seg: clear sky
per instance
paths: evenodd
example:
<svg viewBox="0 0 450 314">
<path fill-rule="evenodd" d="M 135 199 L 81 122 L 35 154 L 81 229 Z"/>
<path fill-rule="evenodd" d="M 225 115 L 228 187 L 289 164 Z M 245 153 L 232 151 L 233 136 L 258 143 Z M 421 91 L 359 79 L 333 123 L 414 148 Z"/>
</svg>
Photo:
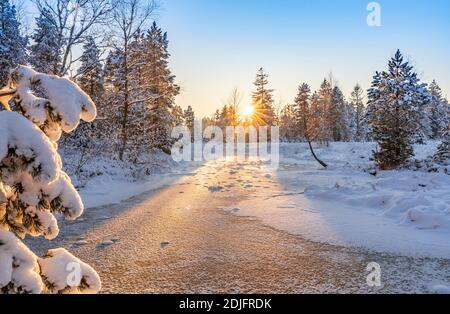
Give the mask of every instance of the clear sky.
<svg viewBox="0 0 450 314">
<path fill-rule="evenodd" d="M 252 85 L 257 70 L 262 66 L 270 76 L 270 85 L 275 91 L 275 101 L 284 105 L 293 101 L 299 84 L 308 82 L 316 90 L 331 71 L 347 97 L 356 83 L 360 83 L 364 89 L 368 89 L 374 71 L 386 69 L 388 60 L 399 48 L 411 62 L 422 80 L 428 82 L 435 79 L 450 99 L 450 0 L 378 0 L 381 7 L 381 27 L 369 27 L 366 22 L 368 0 L 159 0 L 161 7 L 156 20 L 169 34 L 172 69 L 182 90 L 176 102 L 185 109 L 190 104 L 199 116 L 210 115 L 223 105 L 234 87 L 238 87 L 244 95 L 242 106 L 250 105 Z M 29 17 L 36 13 L 30 0 L 25 0 L 25 7 Z"/>
<path fill-rule="evenodd" d="M 244 94 L 243 106 L 249 103 L 256 70 L 262 65 L 270 75 L 270 84 L 275 90 L 275 100 L 284 104 L 292 102 L 298 85 L 306 81 L 315 89 L 331 71 L 347 97 L 357 81 L 366 89 L 369 85 L 374 71 L 386 69 L 388 59 L 399 47 L 413 64 L 422 79 L 426 81 L 437 80 L 446 94 L 450 95 L 450 0 L 390 0 L 378 1 L 381 6 L 381 27 L 369 27 L 365 21 L 369 12 L 365 9 L 370 1 L 361 0 L 162 0 L 162 6 L 158 19 L 161 26 L 169 33 L 172 69 L 183 90 L 176 102 L 183 107 L 191 105 L 199 116 L 209 115 L 222 105 L 234 87 L 238 87 Z"/>
</svg>

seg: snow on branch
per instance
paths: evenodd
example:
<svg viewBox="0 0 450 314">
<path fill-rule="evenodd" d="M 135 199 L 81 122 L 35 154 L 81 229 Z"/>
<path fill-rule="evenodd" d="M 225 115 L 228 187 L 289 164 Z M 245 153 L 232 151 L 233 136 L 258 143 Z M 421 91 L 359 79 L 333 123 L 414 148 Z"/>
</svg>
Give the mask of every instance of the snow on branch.
<svg viewBox="0 0 450 314">
<path fill-rule="evenodd" d="M 58 235 L 59 231 L 54 213 L 59 213 L 71 220 L 78 218 L 83 213 L 83 204 L 69 177 L 62 170 L 62 163 L 53 143 L 35 126 L 24 117 L 14 112 L 2 111 L 0 115 L 0 181 L 1 185 L 0 204 L 3 208 L 0 212 L 0 227 L 10 231 L 22 238 L 26 235 L 38 236 L 42 235 L 49 239 L 53 239 Z"/>
<path fill-rule="evenodd" d="M 81 199 L 68 176 L 62 169 L 62 164 L 55 141 L 59 139 L 62 131 L 69 132 L 76 128 L 81 119 L 89 122 L 95 119 L 96 109 L 91 99 L 74 83 L 67 79 L 38 73 L 30 68 L 21 66 L 12 72 L 8 86 L 0 90 L 0 101 L 7 110 L 0 112 L 0 293 L 95 293 L 100 290 L 101 284 L 97 273 L 90 267 L 63 249 L 50 250 L 43 258 L 37 258 L 20 240 L 28 235 L 35 237 L 42 236 L 49 240 L 55 239 L 59 232 L 56 215 L 61 215 L 70 220 L 74 220 L 82 214 L 84 207 Z M 9 103 L 13 108 L 10 112 Z"/>
<path fill-rule="evenodd" d="M 0 292 L 19 293 L 41 293 L 44 287 L 40 276 L 39 275 L 39 266 L 37 262 L 37 257 L 18 239 L 11 233 L 0 229 Z"/>
<path fill-rule="evenodd" d="M 20 172 L 27 172 L 37 181 L 52 182 L 57 176 L 57 172 L 61 167 L 61 161 L 55 150 L 54 146 L 38 128 L 18 113 L 6 111 L 0 112 L 0 166 L 0 177 L 3 182 L 3 177 L 9 174 L 18 178 L 17 171 L 17 165 L 12 163 L 13 159 L 21 159 Z M 4 160 L 8 157 L 9 161 Z"/>
<path fill-rule="evenodd" d="M 75 83 L 68 79 L 36 72 L 31 68 L 24 66 L 20 66 L 12 71 L 9 84 L 9 88 L 17 91 L 11 98 L 20 111 L 30 120 L 42 129 L 52 141 L 58 141 L 61 135 L 62 131 L 68 133 L 74 130 L 79 124 L 81 119 L 87 122 L 93 121 L 96 116 L 96 108 L 90 97 L 78 87 Z"/>
</svg>

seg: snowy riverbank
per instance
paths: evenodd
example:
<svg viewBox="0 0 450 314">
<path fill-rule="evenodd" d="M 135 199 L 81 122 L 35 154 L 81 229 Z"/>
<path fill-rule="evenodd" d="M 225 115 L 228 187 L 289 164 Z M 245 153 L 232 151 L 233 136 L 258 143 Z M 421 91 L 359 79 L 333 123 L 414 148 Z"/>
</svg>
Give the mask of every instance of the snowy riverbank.
<svg viewBox="0 0 450 314">
<path fill-rule="evenodd" d="M 190 175 L 191 171 L 196 167 L 196 163 L 178 163 L 172 160 L 171 156 L 159 151 L 152 152 L 146 156 L 140 165 L 134 165 L 133 164 L 102 156 L 97 156 L 83 162 L 82 171 L 77 171 L 82 159 L 78 152 L 62 150 L 62 154 L 64 162 L 64 167 L 79 192 L 86 209 L 115 204 L 146 192 L 159 189 L 165 186 L 169 186 L 181 176 Z"/>
<path fill-rule="evenodd" d="M 375 177 L 368 173 L 372 163 L 369 159 L 370 153 L 376 146 L 372 143 L 332 143 L 330 147 L 319 147 L 316 153 L 329 164 L 329 169 L 324 169 L 314 162 L 305 144 L 281 144 L 281 164 L 278 171 L 270 172 L 266 169 L 262 169 L 275 181 L 279 183 L 280 192 L 273 191 L 273 196 L 257 193 L 245 201 L 235 205 L 230 211 L 240 216 L 253 216 L 278 229 L 303 236 L 311 240 L 339 245 L 360 247 L 379 251 L 411 256 L 426 256 L 450 258 L 450 176 L 444 173 L 404 170 L 379 172 Z M 437 143 L 432 142 L 426 145 L 416 146 L 416 159 L 422 159 L 433 153 Z"/>
<path fill-rule="evenodd" d="M 375 176 L 370 173 L 373 162 L 370 160 L 371 152 L 376 146 L 372 143 L 332 143 L 330 147 L 322 146 L 317 147 L 317 154 L 330 165 L 326 170 L 320 167 L 312 158 L 305 143 L 281 144 L 280 168 L 276 171 L 260 166 L 262 178 L 275 184 L 274 189 L 253 189 L 252 184 L 240 188 L 248 190 L 248 199 L 225 209 L 237 215 L 256 217 L 265 223 L 277 229 L 302 236 L 310 240 L 344 246 L 355 247 L 402 255 L 450 258 L 450 176 L 442 172 L 403 170 L 378 172 Z M 86 209 L 118 203 L 145 192 L 171 186 L 184 176 L 191 176 L 197 167 L 202 166 L 188 163 L 176 164 L 160 156 L 155 158 L 154 173 L 135 181 L 118 165 L 109 166 L 106 170 L 102 168 L 102 162 L 97 162 L 94 169 L 102 169 L 102 174 L 89 179 L 80 190 Z M 423 159 L 432 154 L 438 142 L 431 142 L 426 145 L 415 146 L 417 160 Z M 238 177 L 242 168 L 254 168 L 254 163 L 237 163 L 230 166 Z M 221 194 L 228 191 L 220 189 Z"/>
</svg>

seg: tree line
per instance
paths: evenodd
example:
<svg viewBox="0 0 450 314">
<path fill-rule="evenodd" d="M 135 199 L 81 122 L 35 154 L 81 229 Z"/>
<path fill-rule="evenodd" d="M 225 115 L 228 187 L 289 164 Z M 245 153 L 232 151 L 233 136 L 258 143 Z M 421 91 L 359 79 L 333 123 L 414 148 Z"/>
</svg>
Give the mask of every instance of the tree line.
<svg viewBox="0 0 450 314">
<path fill-rule="evenodd" d="M 442 140 L 433 160 L 446 163 L 450 157 L 449 135 L 450 121 L 450 106 L 441 89 L 435 80 L 428 84 L 421 83 L 411 65 L 405 61 L 399 50 L 388 63 L 387 71 L 377 72 L 373 78 L 372 85 L 366 93 L 360 85 L 356 84 L 347 100 L 339 86 L 335 85 L 333 77 L 323 80 L 318 91 L 312 91 L 309 84 L 303 82 L 298 88 L 297 95 L 291 104 L 286 105 L 277 113 L 273 98 L 273 89 L 269 88 L 268 74 L 261 68 L 256 75 L 255 90 L 252 95 L 252 105 L 254 109 L 252 116 L 246 119 L 236 119 L 236 107 L 231 100 L 214 114 L 212 118 L 206 119 L 206 123 L 223 127 L 229 125 L 253 125 L 280 126 L 281 141 L 294 142 L 317 142 L 321 143 L 353 141 L 357 142 L 374 141 L 378 143 L 374 158 L 381 169 L 390 169 L 407 165 L 414 155 L 413 144 L 423 144 L 428 140 Z M 323 161 L 317 160 L 324 165 Z M 236 95 L 236 90 L 232 95 Z"/>
<path fill-rule="evenodd" d="M 20 15 L 10 0 L 0 0 L 0 85 L 5 86 L 9 72 L 20 64 L 28 65 L 40 72 L 53 75 L 68 77 L 79 85 L 96 103 L 99 115 L 97 120 L 92 124 L 82 123 L 74 133 L 64 136 L 60 145 L 62 148 L 76 149 L 87 159 L 100 153 L 137 163 L 142 155 L 156 149 L 169 153 L 173 141 L 170 137 L 171 128 L 192 118 L 189 109 L 185 111 L 175 104 L 175 97 L 180 93 L 180 88 L 175 82 L 175 77 L 169 67 L 169 44 L 168 35 L 152 19 L 158 7 L 154 1 L 142 0 L 35 0 L 34 4 L 39 14 L 36 18 L 34 30 L 31 34 L 24 33 L 20 23 Z M 76 46 L 81 48 L 81 56 L 75 56 Z"/>
<path fill-rule="evenodd" d="M 69 76 L 97 103 L 99 117 L 94 124 L 83 124 L 73 134 L 64 136 L 61 147 L 74 148 L 87 158 L 99 154 L 106 154 L 136 163 L 148 152 L 157 149 L 169 153 L 173 140 L 170 136 L 171 127 L 183 124 L 193 129 L 195 114 L 190 106 L 184 111 L 175 104 L 175 98 L 181 91 L 169 66 L 168 35 L 152 19 L 157 6 L 152 0 L 35 0 L 34 4 L 39 13 L 34 30 L 30 35 L 23 32 L 17 10 L 10 0 L 0 0 L 0 86 L 6 85 L 9 72 L 19 64 L 29 64 L 40 72 L 60 76 Z M 308 83 L 301 83 L 294 101 L 280 109 L 275 108 L 273 90 L 269 86 L 269 76 L 262 68 L 257 72 L 252 95 L 252 115 L 242 116 L 239 110 L 242 94 L 235 88 L 226 104 L 211 117 L 203 120 L 203 125 L 231 126 L 244 125 L 264 126 L 279 125 L 282 140 L 327 143 L 331 141 L 377 141 L 379 145 L 373 157 L 382 168 L 393 168 L 406 164 L 413 155 L 412 143 L 424 143 L 427 139 L 442 140 L 436 159 L 448 160 L 449 105 L 437 83 L 433 81 L 429 85 L 421 83 L 412 67 L 398 51 L 390 61 L 386 71 L 377 72 L 366 94 L 360 85 L 356 85 L 348 100 L 332 78 L 324 79 L 317 91 L 312 91 Z M 82 53 L 78 58 L 74 50 L 82 44 Z"/>
</svg>

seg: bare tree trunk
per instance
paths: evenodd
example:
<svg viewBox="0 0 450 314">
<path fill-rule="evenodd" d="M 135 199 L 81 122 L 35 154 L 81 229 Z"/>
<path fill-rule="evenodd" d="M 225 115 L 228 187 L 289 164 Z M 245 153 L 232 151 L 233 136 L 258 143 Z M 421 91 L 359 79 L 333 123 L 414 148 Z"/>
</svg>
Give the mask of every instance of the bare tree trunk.
<svg viewBox="0 0 450 314">
<path fill-rule="evenodd" d="M 308 140 L 309 147 L 312 154 L 316 161 L 325 168 L 329 167 L 328 166 L 326 163 L 319 159 L 315 153 L 313 148 L 312 145 L 311 141 L 308 138 L 307 142 Z"/>
</svg>

